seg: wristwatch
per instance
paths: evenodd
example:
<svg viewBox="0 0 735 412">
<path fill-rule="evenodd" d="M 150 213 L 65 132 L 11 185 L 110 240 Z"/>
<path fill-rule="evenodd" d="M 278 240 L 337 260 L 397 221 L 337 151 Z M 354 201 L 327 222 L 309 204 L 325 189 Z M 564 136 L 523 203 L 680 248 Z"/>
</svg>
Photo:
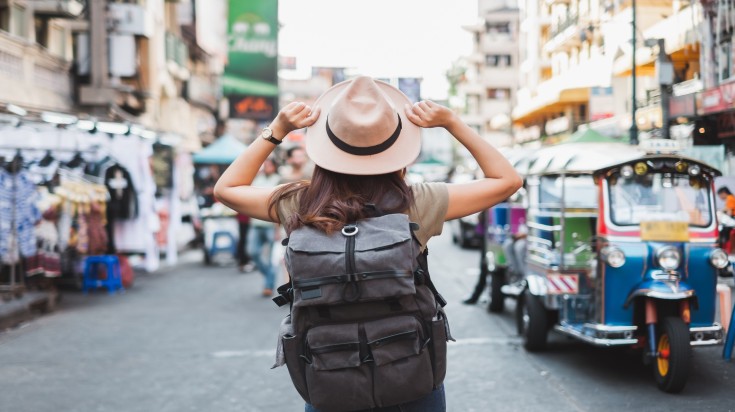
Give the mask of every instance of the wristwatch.
<svg viewBox="0 0 735 412">
<path fill-rule="evenodd" d="M 280 145 L 282 142 L 282 140 L 277 139 L 273 137 L 273 130 L 269 127 L 264 127 L 261 132 L 260 137 L 267 141 L 268 141 L 276 145 Z"/>
</svg>

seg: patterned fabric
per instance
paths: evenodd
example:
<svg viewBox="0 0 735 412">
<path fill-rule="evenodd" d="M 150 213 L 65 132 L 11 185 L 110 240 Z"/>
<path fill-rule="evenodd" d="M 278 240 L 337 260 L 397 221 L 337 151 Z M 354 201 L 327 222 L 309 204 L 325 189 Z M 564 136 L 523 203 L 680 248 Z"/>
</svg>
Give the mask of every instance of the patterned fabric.
<svg viewBox="0 0 735 412">
<path fill-rule="evenodd" d="M 37 194 L 35 185 L 26 171 L 21 171 L 16 174 L 11 174 L 4 169 L 0 169 L 0 261 L 10 264 L 18 263 L 18 256 L 29 257 L 35 255 L 37 250 L 34 228 L 35 224 L 40 218 L 40 214 L 35 205 Z"/>
<path fill-rule="evenodd" d="M 60 266 L 60 255 L 58 251 L 59 239 L 59 235 L 55 220 L 59 219 L 55 208 L 50 208 L 43 214 L 43 218 L 36 227 L 35 231 L 38 242 L 38 254 L 27 259 L 27 275 L 43 275 L 47 277 L 57 277 L 61 275 Z"/>
</svg>

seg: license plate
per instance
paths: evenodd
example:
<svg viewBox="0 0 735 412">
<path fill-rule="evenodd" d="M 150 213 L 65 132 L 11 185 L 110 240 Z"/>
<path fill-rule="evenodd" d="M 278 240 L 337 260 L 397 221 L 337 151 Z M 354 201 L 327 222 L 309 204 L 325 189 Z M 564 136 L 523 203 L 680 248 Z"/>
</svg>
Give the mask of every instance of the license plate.
<svg viewBox="0 0 735 412">
<path fill-rule="evenodd" d="M 547 275 L 547 292 L 549 295 L 572 294 L 577 294 L 579 290 L 579 275 Z"/>
<path fill-rule="evenodd" d="M 641 240 L 646 241 L 685 242 L 689 240 L 689 228 L 687 222 L 661 221 L 648 221 L 646 222 L 641 222 Z"/>
</svg>

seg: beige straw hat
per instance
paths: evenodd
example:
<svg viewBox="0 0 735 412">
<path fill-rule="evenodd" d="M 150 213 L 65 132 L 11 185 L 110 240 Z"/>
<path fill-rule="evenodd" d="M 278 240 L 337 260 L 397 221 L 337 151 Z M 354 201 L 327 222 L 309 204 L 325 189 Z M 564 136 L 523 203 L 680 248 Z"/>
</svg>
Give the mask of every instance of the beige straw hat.
<svg viewBox="0 0 735 412">
<path fill-rule="evenodd" d="M 355 175 L 371 175 L 388 173 L 400 170 L 409 165 L 418 157 L 421 147 L 420 128 L 406 118 L 404 111 L 405 104 L 412 104 L 408 97 L 398 89 L 384 82 L 363 76 L 336 84 L 326 91 L 315 103 L 313 109 L 321 108 L 320 118 L 306 130 L 306 152 L 315 164 L 325 169 L 336 172 Z"/>
</svg>

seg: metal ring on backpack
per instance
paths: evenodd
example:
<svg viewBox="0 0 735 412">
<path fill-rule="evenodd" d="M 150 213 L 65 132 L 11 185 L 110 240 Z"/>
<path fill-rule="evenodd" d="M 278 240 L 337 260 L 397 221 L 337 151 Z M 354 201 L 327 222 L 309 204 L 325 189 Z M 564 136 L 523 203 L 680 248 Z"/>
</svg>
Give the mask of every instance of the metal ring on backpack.
<svg viewBox="0 0 735 412">
<path fill-rule="evenodd" d="M 347 237 L 354 236 L 358 233 L 359 230 L 357 226 L 353 225 L 349 225 L 342 228 L 341 233 L 345 236 L 349 236 Z M 354 229 L 354 231 L 345 231 L 348 229 Z"/>
</svg>

